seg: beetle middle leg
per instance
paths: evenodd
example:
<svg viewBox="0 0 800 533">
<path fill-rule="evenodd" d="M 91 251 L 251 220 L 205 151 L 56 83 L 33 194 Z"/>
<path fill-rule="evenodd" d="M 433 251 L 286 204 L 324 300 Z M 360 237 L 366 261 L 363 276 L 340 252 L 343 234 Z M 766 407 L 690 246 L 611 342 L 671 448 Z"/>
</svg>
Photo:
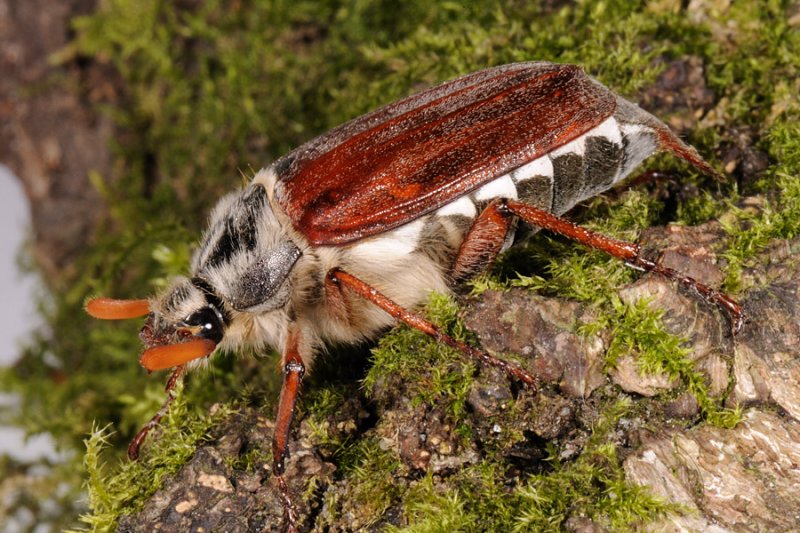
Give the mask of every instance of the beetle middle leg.
<svg viewBox="0 0 800 533">
<path fill-rule="evenodd" d="M 327 277 L 329 282 L 346 287 L 365 299 L 371 302 L 396 319 L 430 336 L 436 340 L 460 351 L 484 364 L 496 367 L 533 388 L 538 389 L 539 380 L 527 371 L 512 363 L 494 357 L 489 354 L 450 337 L 434 324 L 421 316 L 404 308 L 367 283 L 347 272 L 338 268 L 334 268 L 328 272 Z"/>
</svg>

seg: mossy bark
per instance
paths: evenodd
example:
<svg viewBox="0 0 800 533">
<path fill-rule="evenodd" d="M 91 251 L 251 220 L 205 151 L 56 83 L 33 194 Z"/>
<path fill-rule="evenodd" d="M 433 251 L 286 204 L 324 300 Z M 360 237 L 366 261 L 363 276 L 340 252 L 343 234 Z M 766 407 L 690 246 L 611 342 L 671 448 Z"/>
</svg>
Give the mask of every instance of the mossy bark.
<svg viewBox="0 0 800 533">
<path fill-rule="evenodd" d="M 638 185 L 633 193 L 611 194 L 573 213 L 575 219 L 628 239 L 642 239 L 671 266 L 735 293 L 751 319 L 735 342 L 722 315 L 656 277 L 636 277 L 624 267 L 547 235 L 537 235 L 471 286 L 477 296 L 460 295 L 458 312 L 446 301 L 433 301 L 428 311 L 454 333 L 522 363 L 544 379 L 538 395 L 400 328 L 386 337 L 368 359 L 365 347 L 332 354 L 307 383 L 288 468 L 306 528 L 461 530 L 626 528 L 667 515 L 673 526 L 784 529 L 796 500 L 790 463 L 797 445 L 797 365 L 800 358 L 793 321 L 797 292 L 796 236 L 800 233 L 800 39 L 798 6 L 788 2 L 606 2 L 439 5 L 422 2 L 246 2 L 167 3 L 117 0 L 73 20 L 70 36 L 33 84 L 22 76 L 0 86 L 16 107 L 68 96 L 81 117 L 60 119 L 50 132 L 12 112 L 6 146 L 36 146 L 11 161 L 29 184 L 40 170 L 62 188 L 73 182 L 75 196 L 47 198 L 58 205 L 78 197 L 72 228 L 92 239 L 74 239 L 68 255 L 54 248 L 41 268 L 63 263 L 49 320 L 53 332 L 32 343 L 16 368 L 2 375 L 5 387 L 23 395 L 18 420 L 32 431 L 50 431 L 67 447 L 78 447 L 95 422 L 115 422 L 111 446 L 100 452 L 102 436 L 95 432 L 88 458 L 93 527 L 130 529 L 203 527 L 236 530 L 276 526 L 280 511 L 272 485 L 268 444 L 278 376 L 273 359 L 223 358 L 188 382 L 178 415 L 164 423 L 170 444 L 153 439 L 143 464 L 104 469 L 100 459 L 118 452 L 160 401 L 159 381 L 138 370 L 135 325 L 91 324 L 81 313 L 82 300 L 93 293 L 141 297 L 186 267 L 190 249 L 214 200 L 291 147 L 343 121 L 434 82 L 499 63 L 537 59 L 581 64 L 601 81 L 664 119 L 729 176 L 722 185 L 661 159 L 651 164 L 672 177 Z M 90 151 L 98 163 L 65 164 L 86 150 L 60 142 L 62 163 L 47 169 L 48 139 L 67 138 L 77 125 L 99 138 Z M 725 443 L 718 464 L 733 473 L 731 507 L 713 498 L 711 441 Z M 59 229 L 59 217 L 38 218 L 39 256 Z M 771 427 L 774 456 L 763 457 L 744 441 Z M 74 3 L 70 15 L 85 14 L 90 6 Z M 767 479 L 781 489 L 769 496 Z M 458 317 L 478 334 L 473 339 Z"/>
</svg>

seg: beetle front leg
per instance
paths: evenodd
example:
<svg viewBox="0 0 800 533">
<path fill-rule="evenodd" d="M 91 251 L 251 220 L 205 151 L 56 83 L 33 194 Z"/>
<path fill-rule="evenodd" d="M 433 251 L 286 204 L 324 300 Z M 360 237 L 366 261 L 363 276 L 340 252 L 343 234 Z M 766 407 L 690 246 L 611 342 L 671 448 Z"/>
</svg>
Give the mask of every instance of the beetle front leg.
<svg viewBox="0 0 800 533">
<path fill-rule="evenodd" d="M 273 461 L 273 472 L 276 478 L 284 509 L 284 521 L 289 532 L 296 531 L 297 515 L 284 475 L 285 469 L 285 461 L 288 457 L 288 446 L 289 434 L 302 379 L 305 372 L 305 367 L 300 352 L 301 333 L 296 324 L 290 327 L 283 355 L 283 379 L 272 443 Z"/>
<path fill-rule="evenodd" d="M 484 364 L 496 367 L 533 388 L 538 389 L 539 380 L 527 371 L 512 363 L 494 357 L 487 353 L 454 339 L 443 332 L 434 324 L 421 316 L 407 310 L 367 283 L 347 272 L 338 268 L 328 271 L 327 278 L 331 283 L 340 284 L 379 307 L 396 319 L 430 336 L 436 340 L 460 351 Z"/>
<path fill-rule="evenodd" d="M 161 407 L 151 419 L 139 431 L 129 445 L 127 452 L 128 456 L 131 460 L 137 460 L 139 456 L 139 450 L 150 430 L 157 426 L 162 418 L 169 410 L 171 403 L 176 399 L 175 387 L 185 371 L 185 365 L 180 365 L 174 369 L 165 386 L 165 391 L 167 398 Z"/>
<path fill-rule="evenodd" d="M 746 317 L 740 305 L 730 297 L 675 270 L 663 266 L 642 256 L 639 245 L 611 238 L 575 224 L 546 211 L 515 200 L 503 200 L 493 205 L 495 209 L 518 217 L 535 226 L 555 232 L 585 245 L 605 252 L 620 259 L 630 266 L 644 271 L 656 273 L 678 282 L 704 299 L 715 304 L 727 313 L 731 322 L 731 331 L 734 336 L 740 331 Z"/>
</svg>

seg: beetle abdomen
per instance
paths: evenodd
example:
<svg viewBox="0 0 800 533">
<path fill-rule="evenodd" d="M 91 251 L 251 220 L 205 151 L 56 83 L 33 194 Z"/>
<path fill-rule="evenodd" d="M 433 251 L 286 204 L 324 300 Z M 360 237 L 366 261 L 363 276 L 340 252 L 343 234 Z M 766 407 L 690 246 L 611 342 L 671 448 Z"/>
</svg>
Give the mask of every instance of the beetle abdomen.
<svg viewBox="0 0 800 533">
<path fill-rule="evenodd" d="M 646 125 L 624 122 L 622 118 L 611 117 L 595 128 L 564 146 L 488 183 L 470 194 L 461 197 L 436 211 L 433 216 L 425 217 L 425 224 L 418 234 L 419 242 L 415 247 L 436 261 L 449 261 L 480 212 L 495 198 L 516 199 L 553 213 L 561 215 L 582 201 L 601 193 L 627 177 L 643 160 L 656 151 L 658 147 L 654 130 Z M 387 233 L 384 238 L 395 239 L 408 231 Z M 504 248 L 509 247 L 513 240 L 511 234 Z"/>
<path fill-rule="evenodd" d="M 624 179 L 645 159 L 658 149 L 655 132 L 647 125 L 626 123 L 611 116 L 599 125 L 571 142 L 536 160 L 509 173 L 517 190 L 517 199 L 558 215 L 563 214 L 580 202 L 603 192 Z"/>
</svg>

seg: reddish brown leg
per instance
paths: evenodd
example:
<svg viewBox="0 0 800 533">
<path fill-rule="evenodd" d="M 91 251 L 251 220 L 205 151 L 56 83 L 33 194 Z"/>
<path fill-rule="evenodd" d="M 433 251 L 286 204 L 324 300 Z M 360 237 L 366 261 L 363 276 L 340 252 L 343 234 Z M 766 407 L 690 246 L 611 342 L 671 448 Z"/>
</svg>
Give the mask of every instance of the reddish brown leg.
<svg viewBox="0 0 800 533">
<path fill-rule="evenodd" d="M 508 212 L 497 209 L 498 200 L 494 200 L 491 204 L 484 209 L 471 227 L 460 246 L 451 275 L 455 281 L 465 280 L 480 272 L 493 262 L 502 248 L 511 225 L 512 217 Z"/>
<path fill-rule="evenodd" d="M 326 305 L 329 310 L 331 315 L 338 321 L 348 323 L 350 314 L 347 301 L 340 286 L 332 281 L 330 277 L 326 277 L 325 283 Z"/>
<path fill-rule="evenodd" d="M 726 295 L 672 269 L 663 266 L 640 255 L 640 247 L 636 244 L 614 239 L 579 226 L 543 210 L 514 200 L 505 200 L 495 205 L 497 209 L 517 216 L 531 224 L 558 233 L 583 244 L 605 252 L 620 259 L 633 268 L 657 273 L 675 281 L 726 311 L 731 321 L 732 335 L 736 334 L 740 331 L 745 319 L 741 305 Z"/>
<path fill-rule="evenodd" d="M 538 379 L 527 371 L 516 365 L 499 359 L 466 344 L 458 341 L 442 332 L 437 326 L 420 316 L 405 309 L 381 293 L 376 289 L 358 278 L 340 269 L 335 268 L 328 272 L 327 277 L 331 282 L 343 285 L 362 297 L 376 305 L 395 318 L 445 344 L 452 347 L 485 364 L 499 368 L 517 379 L 534 388 L 538 388 Z"/>
<path fill-rule="evenodd" d="M 288 440 L 296 402 L 305 368 L 299 352 L 300 338 L 299 328 L 295 326 L 290 328 L 283 356 L 284 374 L 272 444 L 273 458 L 273 471 L 276 477 L 284 508 L 284 521 L 287 526 L 287 531 L 296 531 L 297 514 L 284 477 L 285 461 L 288 456 Z"/>
<path fill-rule="evenodd" d="M 168 411 L 171 404 L 176 397 L 175 388 L 185 369 L 185 365 L 181 365 L 176 367 L 170 376 L 165 386 L 165 392 L 167 395 L 165 402 L 148 423 L 145 424 L 139 431 L 129 445 L 128 450 L 128 457 L 132 460 L 138 459 L 140 447 L 150 430 L 156 426 Z"/>
</svg>

